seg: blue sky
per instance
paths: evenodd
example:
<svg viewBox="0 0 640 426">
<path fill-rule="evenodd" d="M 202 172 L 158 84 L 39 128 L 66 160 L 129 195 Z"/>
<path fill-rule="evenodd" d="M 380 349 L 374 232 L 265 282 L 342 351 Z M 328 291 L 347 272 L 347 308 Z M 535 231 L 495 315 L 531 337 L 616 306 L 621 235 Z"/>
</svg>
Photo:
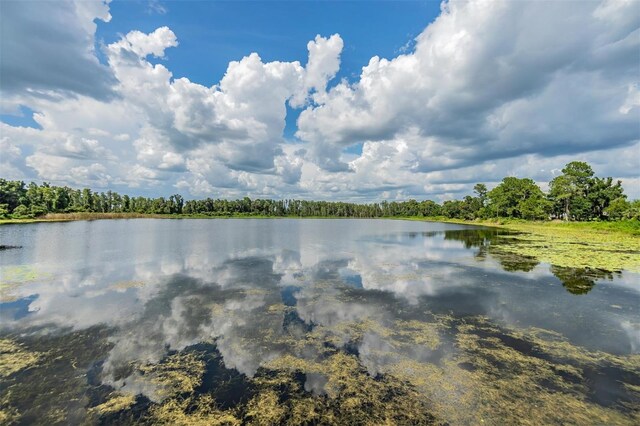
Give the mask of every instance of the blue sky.
<svg viewBox="0 0 640 426">
<path fill-rule="evenodd" d="M 101 0 L 21 1 L 7 0 L 0 3 L 0 165 L 3 177 L 144 195 L 169 195 L 179 191 L 187 197 L 240 197 L 299 198 L 355 201 L 458 198 L 471 193 L 475 182 L 495 186 L 504 176 L 531 177 L 544 188 L 570 160 L 589 161 L 598 175 L 621 179 L 629 196 L 640 197 L 640 15 L 637 2 L 605 0 L 587 2 L 450 0 L 445 2 L 329 1 L 325 2 L 229 1 L 113 1 Z"/>
<path fill-rule="evenodd" d="M 115 1 L 110 4 L 112 21 L 98 24 L 96 38 L 106 44 L 111 43 L 134 28 L 148 33 L 163 25 L 171 28 L 180 41 L 180 47 L 167 55 L 166 63 L 176 77 L 187 76 L 193 81 L 208 86 L 219 83 L 230 61 L 239 59 L 252 52 L 258 52 L 264 61 L 306 61 L 307 55 L 306 43 L 318 34 L 325 35 L 339 33 L 346 42 L 341 58 L 341 68 L 337 77 L 355 79 L 372 56 L 394 57 L 424 29 L 440 12 L 440 2 L 399 1 L 394 2 L 380 1 L 369 3 L 358 1 L 345 2 L 331 1 L 264 1 L 176 1 L 160 3 L 165 12 L 159 13 L 153 10 L 146 1 Z"/>
<path fill-rule="evenodd" d="M 252 52 L 257 52 L 264 61 L 307 61 L 306 41 L 313 39 L 317 34 L 328 35 L 339 33 L 346 42 L 341 58 L 341 67 L 332 84 L 344 78 L 355 81 L 362 69 L 374 55 L 391 58 L 402 52 L 413 43 L 413 39 L 440 13 L 440 3 L 436 1 L 375 1 L 370 4 L 360 1 L 175 1 L 168 2 L 116 1 L 110 4 L 113 19 L 108 23 L 98 24 L 96 39 L 105 44 L 111 43 L 133 28 L 148 33 L 163 25 L 172 29 L 180 41 L 180 48 L 170 52 L 163 61 L 173 72 L 175 77 L 188 77 L 191 81 L 208 86 L 217 84 L 223 76 L 230 61 L 237 60 Z M 285 135 L 289 139 L 294 139 L 295 123 L 300 111 L 289 107 Z"/>
</svg>

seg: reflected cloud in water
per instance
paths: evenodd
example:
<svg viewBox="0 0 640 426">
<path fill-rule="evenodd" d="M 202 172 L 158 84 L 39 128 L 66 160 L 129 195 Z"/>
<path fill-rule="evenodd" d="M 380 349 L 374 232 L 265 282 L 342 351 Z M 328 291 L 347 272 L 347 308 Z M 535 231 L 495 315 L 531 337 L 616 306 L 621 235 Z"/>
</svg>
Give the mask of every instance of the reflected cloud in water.
<svg viewBox="0 0 640 426">
<path fill-rule="evenodd" d="M 393 221 L 235 220 L 209 221 L 148 221 L 140 220 L 34 225 L 24 235 L 13 230 L 2 239 L 24 248 L 2 253 L 3 303 L 0 312 L 3 333 L 63 333 L 97 326 L 108 328 L 109 351 L 100 364 L 100 383 L 134 394 L 143 394 L 154 402 L 163 400 L 164 390 L 136 367 L 158 363 L 168 355 L 200 343 L 214 344 L 227 367 L 251 378 L 269 362 L 287 355 L 316 362 L 322 358 L 322 347 L 302 338 L 310 333 L 316 340 L 356 355 L 372 377 L 401 362 L 437 363 L 453 350 L 456 334 L 443 325 L 423 327 L 441 317 L 483 317 L 510 329 L 539 328 L 557 332 L 576 345 L 617 354 L 637 353 L 640 349 L 637 275 L 555 267 L 495 250 L 506 232 L 455 225 Z M 319 372 L 305 375 L 304 389 L 317 395 L 323 394 L 328 378 Z"/>
</svg>

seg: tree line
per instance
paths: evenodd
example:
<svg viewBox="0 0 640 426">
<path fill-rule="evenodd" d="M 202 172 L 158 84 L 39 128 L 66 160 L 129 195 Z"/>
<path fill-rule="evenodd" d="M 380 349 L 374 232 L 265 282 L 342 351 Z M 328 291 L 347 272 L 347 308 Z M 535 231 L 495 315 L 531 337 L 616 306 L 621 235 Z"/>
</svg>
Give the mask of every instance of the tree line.
<svg viewBox="0 0 640 426">
<path fill-rule="evenodd" d="M 550 182 L 548 193 L 544 193 L 534 181 L 528 178 L 507 177 L 489 192 L 486 185 L 481 183 L 474 185 L 474 196 L 467 196 L 460 200 L 450 200 L 440 204 L 431 200 L 418 201 L 414 199 L 401 202 L 394 201 L 363 204 L 340 202 L 294 200 L 251 199 L 247 197 L 236 200 L 217 199 L 185 200 L 179 193 L 166 198 L 131 197 L 111 191 L 95 192 L 87 188 L 80 189 L 33 183 L 27 185 L 23 182 L 0 179 L 0 218 L 32 218 L 51 213 L 95 212 L 104 213 L 138 213 L 143 214 L 224 216 L 237 215 L 284 216 L 310 217 L 314 216 L 367 218 L 374 217 L 445 217 L 471 220 L 479 218 L 517 218 L 531 220 L 560 219 L 581 221 L 600 220 L 640 219 L 640 200 L 629 202 L 619 181 L 614 183 L 611 177 L 604 178 L 596 177 L 590 165 L 583 162 L 571 162 L 565 166 L 561 174 Z"/>
</svg>

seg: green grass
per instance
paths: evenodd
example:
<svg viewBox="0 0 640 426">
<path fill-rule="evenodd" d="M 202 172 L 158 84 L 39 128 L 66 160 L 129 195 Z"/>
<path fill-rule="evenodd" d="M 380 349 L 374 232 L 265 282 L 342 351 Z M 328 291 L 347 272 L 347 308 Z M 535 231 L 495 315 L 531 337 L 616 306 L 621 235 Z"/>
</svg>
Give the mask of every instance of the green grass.
<svg viewBox="0 0 640 426">
<path fill-rule="evenodd" d="M 106 213 L 84 212 L 76 213 L 50 213 L 46 215 L 35 218 L 13 219 L 0 219 L 0 225 L 5 224 L 19 224 L 49 222 L 58 222 L 88 220 L 123 219 L 154 218 L 152 219 L 215 219 L 238 218 L 269 218 L 269 216 L 259 215 L 253 215 L 239 214 L 215 216 L 200 214 L 189 215 L 183 214 L 178 215 L 168 214 L 123 213 Z"/>
<path fill-rule="evenodd" d="M 624 220 L 607 222 L 603 221 L 576 222 L 554 221 L 531 221 L 516 219 L 501 218 L 497 219 L 478 219 L 474 220 L 452 219 L 440 216 L 438 217 L 417 217 L 395 218 L 393 219 L 441 222 L 498 227 L 524 231 L 536 229 L 554 229 L 561 232 L 566 231 L 580 231 L 602 233 L 607 233 L 615 232 L 628 234 L 640 237 L 640 220 Z"/>
<path fill-rule="evenodd" d="M 156 215 L 132 213 L 87 213 L 81 212 L 79 213 L 52 213 L 42 216 L 34 218 L 12 219 L 0 219 L 0 224 L 20 224 L 46 222 L 54 222 L 73 221 L 84 220 L 107 219 L 151 218 L 160 216 L 161 215 Z"/>
<path fill-rule="evenodd" d="M 305 216 L 303 217 L 294 215 L 282 216 L 272 216 L 255 214 L 237 213 L 222 215 L 192 214 L 155 214 L 133 213 L 107 213 L 79 212 L 77 213 L 50 213 L 46 215 L 35 218 L 13 219 L 0 219 L 0 225 L 7 224 L 20 224 L 50 222 L 78 221 L 85 220 L 124 219 L 151 218 L 154 219 L 237 219 L 241 218 L 246 219 L 349 219 L 357 219 L 333 216 Z M 361 218 L 365 220 L 371 218 Z"/>
</svg>

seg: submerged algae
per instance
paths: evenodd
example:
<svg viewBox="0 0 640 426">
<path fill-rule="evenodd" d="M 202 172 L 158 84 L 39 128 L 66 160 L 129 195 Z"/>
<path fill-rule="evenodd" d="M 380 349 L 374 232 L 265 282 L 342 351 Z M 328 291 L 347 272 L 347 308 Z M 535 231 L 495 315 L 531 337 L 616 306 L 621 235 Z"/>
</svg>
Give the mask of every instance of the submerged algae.
<svg viewBox="0 0 640 426">
<path fill-rule="evenodd" d="M 123 291 L 132 288 L 139 288 L 144 286 L 147 284 L 143 281 L 134 281 L 130 280 L 128 281 L 121 281 L 114 283 L 109 287 L 112 288 L 110 289 Z"/>
<path fill-rule="evenodd" d="M 609 401 L 600 400 L 588 376 L 603 371 L 617 370 L 617 374 L 628 380 L 640 381 L 640 359 L 637 355 L 621 356 L 587 351 L 573 345 L 555 335 L 552 340 L 542 339 L 543 331 L 537 330 L 516 332 L 502 329 L 484 320 L 480 320 L 458 326 L 456 344 L 460 352 L 453 358 L 458 364 L 446 364 L 444 368 L 445 374 L 465 362 L 470 368 L 463 374 L 468 384 L 467 395 L 457 403 L 452 416 L 471 413 L 486 422 L 497 422 L 527 424 L 636 424 L 639 418 L 640 395 L 629 390 L 618 394 Z"/>
<path fill-rule="evenodd" d="M 289 381 L 289 387 L 296 383 L 296 374 L 303 374 L 308 378 L 313 375 L 323 377 L 325 382 L 324 387 L 325 395 L 310 396 L 306 393 L 284 401 L 292 421 L 288 424 L 308 424 L 319 417 L 324 424 L 435 424 L 436 420 L 431 411 L 427 401 L 423 399 L 412 385 L 386 376 L 371 376 L 356 356 L 336 351 L 321 361 L 308 360 L 287 355 L 271 361 L 265 365 L 265 369 L 276 373 L 282 382 Z M 255 380 L 272 386 L 277 383 L 270 381 L 262 382 L 261 377 Z"/>
<path fill-rule="evenodd" d="M 79 424 L 87 417 L 87 406 L 89 402 L 89 391 L 86 373 L 97 359 L 103 359 L 109 347 L 104 329 L 92 328 L 86 330 L 60 335 L 41 335 L 22 338 L 10 337 L 17 344 L 29 348 L 30 353 L 38 355 L 38 361 L 30 366 L 6 377 L 0 377 L 0 405 L 5 413 L 10 413 L 11 417 L 7 424 L 52 424 L 56 423 Z"/>
<path fill-rule="evenodd" d="M 105 423 L 116 418 L 124 423 L 195 425 L 284 424 L 479 424 L 511 423 L 524 424 L 636 424 L 640 417 L 640 355 L 617 355 L 591 351 L 572 345 L 557 333 L 540 329 L 513 330 L 504 328 L 483 317 L 456 318 L 449 316 L 427 314 L 428 320 L 403 319 L 387 322 L 370 319 L 363 321 L 340 321 L 332 325 L 317 325 L 303 334 L 271 333 L 277 347 L 287 349 L 278 356 L 264 361 L 253 377 L 222 371 L 216 377 L 243 377 L 244 397 L 231 403 L 224 403 L 226 387 L 219 383 L 211 388 L 214 371 L 225 369 L 221 356 L 205 353 L 205 346 L 190 347 L 168 355 L 157 363 L 136 364 L 132 367 L 141 377 L 162 389 L 160 400 L 143 403 L 134 395 L 112 390 L 104 393 L 93 405 L 81 397 L 74 413 L 53 403 L 43 417 L 64 422 L 82 419 L 82 406 L 86 421 Z M 619 383 L 604 398 L 595 390 L 591 377 L 607 370 Z M 9 402 L 15 396 L 4 394 L 2 415 L 8 424 L 19 415 Z M 373 338 L 384 340 L 384 356 L 378 357 L 363 344 Z M 82 380 L 62 385 L 78 388 L 65 396 L 81 395 L 87 383 Z M 444 348 L 452 347 L 437 359 L 427 360 L 419 356 Z M 59 358 L 59 349 L 46 354 L 45 364 Z M 17 344 L 12 342 L 6 346 L 14 349 Z M 60 341 L 64 347 L 72 342 Z"/>
<path fill-rule="evenodd" d="M 28 350 L 23 346 L 10 339 L 0 339 L 0 378 L 6 377 L 17 372 L 36 365 L 43 355 L 37 352 L 32 352 Z"/>
<path fill-rule="evenodd" d="M 413 396 L 428 408 L 434 417 L 452 424 L 470 424 L 485 422 L 527 423 L 527 419 L 532 419 L 531 424 L 538 422 L 632 424 L 639 419 L 640 396 L 635 385 L 621 382 L 620 386 L 625 389 L 606 405 L 598 400 L 589 375 L 614 368 L 627 380 L 640 382 L 640 357 L 636 355 L 618 356 L 600 352 L 593 352 L 574 346 L 555 333 L 537 329 L 519 331 L 503 329 L 480 317 L 461 322 L 450 317 L 436 317 L 436 324 L 431 323 L 426 327 L 441 330 L 452 327 L 455 351 L 438 362 L 426 362 L 409 356 L 407 351 L 394 344 L 386 347 L 385 362 L 377 366 L 379 374 L 375 382 L 392 383 L 419 391 Z M 365 360 L 338 352 L 324 360 L 310 360 L 288 355 L 271 361 L 264 366 L 273 370 L 325 375 L 326 379 L 325 390 L 329 397 L 342 399 L 344 403 L 383 405 L 382 399 L 376 403 L 379 394 L 368 385 L 372 376 L 362 377 L 357 373 Z M 395 333 L 387 328 L 378 328 L 379 335 L 388 337 L 402 335 L 415 342 L 423 342 L 421 333 Z M 344 332 L 345 324 L 341 324 L 340 334 Z M 351 398 L 347 397 L 349 390 L 353 392 Z M 359 329 L 362 323 L 353 327 Z"/>
<path fill-rule="evenodd" d="M 141 421 L 144 423 L 168 425 L 189 426 L 234 426 L 242 424 L 240 419 L 235 416 L 232 410 L 223 411 L 218 409 L 212 396 L 206 394 L 199 396 L 195 396 L 184 398 L 172 398 L 159 405 L 152 407 L 149 416 Z"/>
<path fill-rule="evenodd" d="M 135 396 L 130 394 L 120 394 L 116 392 L 110 395 L 108 400 L 105 402 L 89 409 L 89 413 L 106 414 L 115 413 L 126 409 L 132 406 L 135 402 Z"/>
<path fill-rule="evenodd" d="M 177 328 L 184 339 L 176 343 L 163 336 L 121 330 L 132 340 L 147 338 L 159 349 L 152 357 L 142 357 L 139 353 L 123 358 L 129 377 L 151 386 L 132 387 L 136 395 L 112 382 L 91 381 L 84 376 L 91 369 L 98 378 L 105 354 L 100 351 L 78 360 L 66 349 L 53 351 L 39 377 L 56 377 L 58 373 L 74 379 L 59 385 L 70 405 L 50 393 L 52 387 L 27 389 L 36 377 L 27 378 L 27 385 L 11 382 L 23 402 L 33 395 L 26 392 L 42 392 L 36 409 L 15 406 L 15 395 L 2 394 L 3 416 L 12 419 L 21 411 L 27 421 L 37 418 L 68 422 L 84 420 L 101 423 L 196 424 L 433 424 L 526 423 L 538 418 L 540 423 L 603 423 L 632 424 L 638 421 L 640 366 L 637 356 L 621 356 L 586 350 L 572 344 L 556 333 L 538 329 L 514 330 L 478 316 L 457 317 L 433 314 L 420 304 L 408 305 L 382 296 L 382 292 L 368 292 L 348 286 L 337 279 L 312 282 L 296 291 L 295 305 L 285 304 L 279 287 L 256 289 L 229 290 L 207 287 L 185 292 L 186 286 L 167 286 L 182 298 L 161 298 L 161 302 L 182 308 L 168 313 L 148 301 L 147 307 L 157 309 L 138 327 L 144 329 L 155 323 L 172 326 L 178 321 L 189 322 L 189 327 Z M 500 262 L 518 270 L 519 255 L 508 254 Z M 603 396 L 592 381 L 612 378 Z M 225 354 L 213 369 L 211 353 L 219 350 Z M 55 340 L 49 345 L 68 349 L 68 342 Z M 34 347 L 27 343 L 30 350 L 43 351 L 47 344 Z M 579 280 L 576 291 L 589 286 Z M 60 363 L 60 370 L 54 369 L 53 359 Z M 117 342 L 111 333 L 107 341 Z M 382 309 L 383 303 L 395 310 Z M 237 391 L 242 397 L 228 396 Z"/>
<path fill-rule="evenodd" d="M 177 353 L 166 358 L 161 362 L 157 364 L 145 364 L 138 367 L 138 371 L 142 373 L 150 382 L 158 387 L 159 398 L 162 399 L 176 394 L 191 393 L 201 384 L 203 373 L 204 375 L 205 364 L 201 358 L 201 354 L 190 352 Z"/>
<path fill-rule="evenodd" d="M 12 265 L 0 267 L 0 303 L 11 302 L 20 298 L 19 291 L 24 286 L 42 279 L 46 279 L 50 277 L 50 274 L 40 271 L 33 266 L 25 265 Z"/>
</svg>

